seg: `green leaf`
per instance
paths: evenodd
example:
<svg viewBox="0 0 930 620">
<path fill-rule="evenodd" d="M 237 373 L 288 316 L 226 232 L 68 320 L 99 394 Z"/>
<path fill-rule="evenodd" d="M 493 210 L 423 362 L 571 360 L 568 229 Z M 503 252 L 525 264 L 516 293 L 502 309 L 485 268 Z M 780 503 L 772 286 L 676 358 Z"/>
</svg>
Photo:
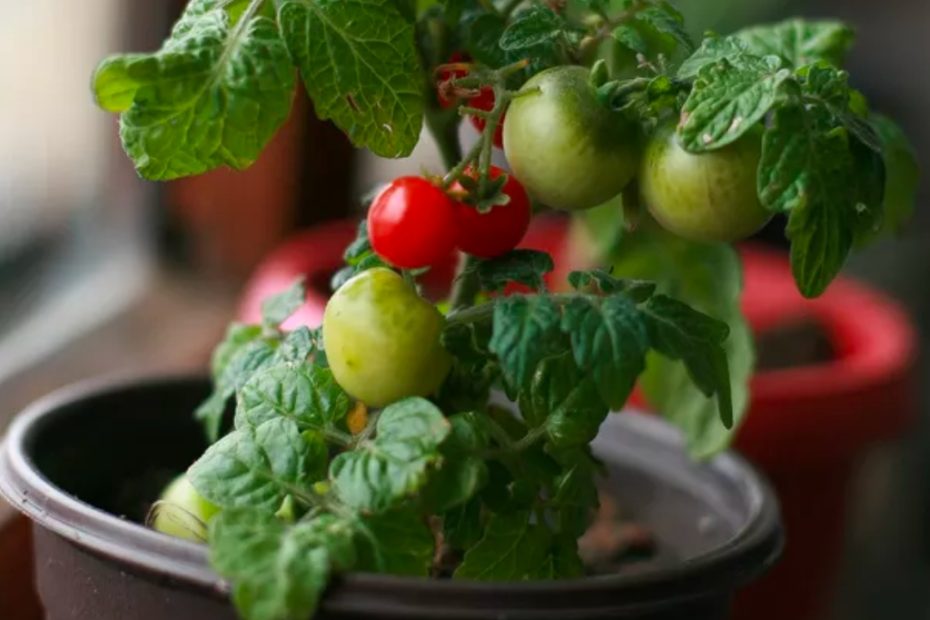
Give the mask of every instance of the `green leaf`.
<svg viewBox="0 0 930 620">
<path fill-rule="evenodd" d="M 529 60 L 529 66 L 523 72 L 528 77 L 548 67 L 563 63 L 561 44 L 566 36 L 573 35 L 573 32 L 561 33 L 555 38 L 543 38 L 541 43 L 531 47 L 505 50 L 499 44 L 508 25 L 501 16 L 493 13 L 483 12 L 472 18 L 463 20 L 464 32 L 462 36 L 467 51 L 475 61 L 493 68 L 500 68 L 525 58 Z"/>
<path fill-rule="evenodd" d="M 242 351 L 245 346 L 259 339 L 262 335 L 261 326 L 232 323 L 228 328 L 223 341 L 215 348 L 211 358 L 211 373 L 214 378 L 224 377 L 227 368 L 238 353 Z"/>
<path fill-rule="evenodd" d="M 642 377 L 642 386 L 649 402 L 663 416 L 682 430 L 692 454 L 698 458 L 710 457 L 728 446 L 748 407 L 749 385 L 754 363 L 753 338 L 741 312 L 742 271 L 740 259 L 730 246 L 723 244 L 712 245 L 687 241 L 658 231 L 649 231 L 654 234 L 639 235 L 640 244 L 626 247 L 627 253 L 614 263 L 615 269 L 625 275 L 653 278 L 660 282 L 663 291 L 727 323 L 731 332 L 723 346 L 727 356 L 733 404 L 734 425 L 729 429 L 722 424 L 716 400 L 708 397 L 694 383 L 682 362 L 651 354 L 647 357 L 647 368 Z"/>
<path fill-rule="evenodd" d="M 563 535 L 558 537 L 554 542 L 551 550 L 550 560 L 551 568 L 550 573 L 552 579 L 558 579 L 579 578 L 585 576 L 585 567 L 579 555 L 578 549 L 577 538 Z"/>
<path fill-rule="evenodd" d="M 299 69 L 318 116 L 323 119 L 332 119 L 349 137 L 355 146 L 367 148 L 382 157 L 402 157 L 410 154 L 419 139 L 423 119 L 424 81 L 415 42 L 414 26 L 404 18 L 392 0 L 282 0 L 279 10 L 279 22 L 290 54 Z"/>
<path fill-rule="evenodd" d="M 694 45 L 684 26 L 684 18 L 676 9 L 666 2 L 661 2 L 650 6 L 636 13 L 636 21 L 647 24 L 653 28 L 660 34 L 669 37 L 678 45 L 688 52 L 693 51 Z"/>
<path fill-rule="evenodd" d="M 611 295 L 615 293 L 622 293 L 628 298 L 638 303 L 643 302 L 653 295 L 656 289 L 656 283 L 642 280 L 626 280 L 617 278 L 613 274 L 601 269 L 593 269 L 591 270 L 570 272 L 568 279 L 570 284 L 576 291 L 585 292 L 593 288 L 598 292 L 604 295 Z"/>
<path fill-rule="evenodd" d="M 593 375 L 601 397 L 611 408 L 619 408 L 624 405 L 632 390 L 638 376 L 645 368 L 645 356 L 649 348 L 649 339 L 643 320 L 635 303 L 621 292 L 607 297 L 581 296 L 575 297 L 564 307 L 561 328 L 571 341 L 575 362 L 583 372 Z"/>
<path fill-rule="evenodd" d="M 289 114 L 294 88 L 294 71 L 275 21 L 262 15 L 244 16 L 236 23 L 215 1 L 192 2 L 160 50 L 153 54 L 134 54 L 109 58 L 98 67 L 94 77 L 93 87 L 97 100 L 104 109 L 121 113 L 120 133 L 124 148 L 143 177 L 152 180 L 165 180 L 202 173 L 223 165 L 242 170 L 252 164 Z"/>
<path fill-rule="evenodd" d="M 916 199 L 920 173 L 915 151 L 904 131 L 887 117 L 875 114 L 870 120 L 880 138 L 886 173 L 883 201 L 884 220 L 882 226 L 883 231 L 893 233 L 900 232 L 912 213 Z"/>
<path fill-rule="evenodd" d="M 759 172 L 759 192 L 761 201 L 769 210 L 790 212 L 787 233 L 791 241 L 791 260 L 793 273 L 799 289 L 805 296 L 814 297 L 823 292 L 841 268 L 852 246 L 854 221 L 857 217 L 854 197 L 853 164 L 846 132 L 843 128 L 828 129 L 833 120 L 822 106 L 804 108 L 793 106 L 777 109 L 771 126 L 765 132 Z"/>
<path fill-rule="evenodd" d="M 351 399 L 337 383 L 330 369 L 307 363 L 274 367 L 254 375 L 239 391 L 236 418 L 237 429 L 247 425 L 258 426 L 269 420 L 280 418 L 291 420 L 302 430 L 332 430 L 348 413 L 352 404 Z"/>
<path fill-rule="evenodd" d="M 194 417 L 203 427 L 204 433 L 206 438 L 209 443 L 213 443 L 219 438 L 229 396 L 221 392 L 215 391 L 198 406 L 194 413 Z"/>
<path fill-rule="evenodd" d="M 315 330 L 311 330 L 305 326 L 301 326 L 288 333 L 275 353 L 274 364 L 297 364 L 306 362 L 319 351 L 319 333 Z"/>
<path fill-rule="evenodd" d="M 640 30 L 640 24 L 634 22 L 624 23 L 619 25 L 611 32 L 611 36 L 619 43 L 636 53 L 646 56 L 649 54 L 650 50 L 649 44 L 643 35 Z"/>
<path fill-rule="evenodd" d="M 502 291 L 510 282 L 521 284 L 535 290 L 545 289 L 544 276 L 554 269 L 554 264 L 550 255 L 545 252 L 526 249 L 516 249 L 494 259 L 476 261 L 474 268 L 483 291 Z"/>
<path fill-rule="evenodd" d="M 466 549 L 476 544 L 483 535 L 483 527 L 481 519 L 481 500 L 476 497 L 466 503 L 444 513 L 443 518 L 443 531 L 444 541 L 454 549 Z"/>
<path fill-rule="evenodd" d="M 801 78 L 802 92 L 804 97 L 824 107 L 835 119 L 834 124 L 842 125 L 865 146 L 880 154 L 882 149 L 882 143 L 877 133 L 867 119 L 868 109 L 861 112 L 854 110 L 854 91 L 848 85 L 848 73 L 822 62 L 800 68 L 796 74 Z"/>
<path fill-rule="evenodd" d="M 699 458 L 709 457 L 727 447 L 748 408 L 749 382 L 753 372 L 754 352 L 752 335 L 743 317 L 740 303 L 742 290 L 742 266 L 739 256 L 730 245 L 698 243 L 682 239 L 655 226 L 644 228 L 618 248 L 610 263 L 615 274 L 631 278 L 644 278 L 656 281 L 661 292 L 688 303 L 692 307 L 727 323 L 731 332 L 723 346 L 727 354 L 733 403 L 734 425 L 730 430 L 722 424 L 715 399 L 706 397 L 694 384 L 683 363 L 652 353 L 647 356 L 647 366 L 640 382 L 650 405 L 660 414 L 682 430 L 692 454 Z"/>
<path fill-rule="evenodd" d="M 558 14 L 548 7 L 541 4 L 534 4 L 517 14 L 498 40 L 500 48 L 506 51 L 522 51 L 553 41 L 563 36 L 565 29 L 569 27 L 566 21 Z"/>
<path fill-rule="evenodd" d="M 500 16 L 490 13 L 482 13 L 466 25 L 465 41 L 468 52 L 476 61 L 493 68 L 499 68 L 509 63 L 512 56 L 498 45 L 507 26 L 506 22 Z"/>
<path fill-rule="evenodd" d="M 421 493 L 422 502 L 434 513 L 442 513 L 469 501 L 484 485 L 489 475 L 484 460 L 477 455 L 488 449 L 489 441 L 486 431 L 478 414 L 470 412 L 455 415 L 450 417 L 451 432 L 440 448 L 443 459 L 442 465 Z"/>
<path fill-rule="evenodd" d="M 583 451 L 573 451 L 568 458 L 560 458 L 565 468 L 555 481 L 552 500 L 558 520 L 559 532 L 564 536 L 575 540 L 587 530 L 599 506 L 599 496 L 595 478 L 597 472 L 596 465 L 588 454 Z"/>
<path fill-rule="evenodd" d="M 353 450 L 337 455 L 330 467 L 330 477 L 338 497 L 348 506 L 366 512 L 379 513 L 387 511 L 415 493 L 426 484 L 428 469 L 440 459 L 439 446 L 450 432 L 450 425 L 438 408 L 424 398 L 414 397 L 390 405 L 382 411 L 376 424 L 376 439 L 362 443 Z"/>
<path fill-rule="evenodd" d="M 752 58 L 745 43 L 733 37 L 724 37 L 712 36 L 704 39 L 700 47 L 687 59 L 682 63 L 677 72 L 677 76 L 682 79 L 690 79 L 698 75 L 705 67 L 717 64 L 724 60 L 738 66 L 743 62 Z"/>
<path fill-rule="evenodd" d="M 97 105 L 109 112 L 118 113 L 124 112 L 130 108 L 142 83 L 133 78 L 130 69 L 148 59 L 144 54 L 128 54 L 108 58 L 102 61 L 96 69 L 93 80 L 94 95 Z"/>
<path fill-rule="evenodd" d="M 788 66 L 797 67 L 820 61 L 825 61 L 837 66 L 842 65 L 849 50 L 854 42 L 855 34 L 851 28 L 841 22 L 828 20 L 818 21 L 810 21 L 796 18 L 773 24 L 746 28 L 733 35 L 745 44 L 750 52 L 759 56 L 774 55 L 779 56 Z"/>
<path fill-rule="evenodd" d="M 850 222 L 854 235 L 854 241 L 860 244 L 875 236 L 880 230 L 884 216 L 883 209 L 883 200 L 886 183 L 885 175 L 886 171 L 881 152 L 872 149 L 862 142 L 853 137 L 849 142 L 854 174 L 854 217 Z"/>
<path fill-rule="evenodd" d="M 399 509 L 379 515 L 369 516 L 362 518 L 362 527 L 366 535 L 360 539 L 358 570 L 400 575 L 425 577 L 429 575 L 435 552 L 435 539 L 423 517 L 409 509 Z"/>
<path fill-rule="evenodd" d="M 536 371 L 530 388 L 521 393 L 520 410 L 527 423 L 534 427 L 545 426 L 547 435 L 552 444 L 559 447 L 583 445 L 591 441 L 597 434 L 599 428 L 609 411 L 607 404 L 601 399 L 597 384 L 590 373 L 582 372 L 574 363 L 571 353 L 566 353 L 545 359 Z"/>
<path fill-rule="evenodd" d="M 306 493 L 306 488 L 321 477 L 326 465 L 326 455 L 315 443 L 304 438 L 293 421 L 277 417 L 256 427 L 239 428 L 214 444 L 187 470 L 191 483 L 207 500 L 223 508 L 252 507 L 273 515 L 288 494 Z"/>
<path fill-rule="evenodd" d="M 521 581 L 534 579 L 547 558 L 551 535 L 548 529 L 542 525 L 529 523 L 529 513 L 519 512 L 513 514 L 492 516 L 481 540 L 466 552 L 462 562 L 455 572 L 454 578 L 487 581 Z"/>
<path fill-rule="evenodd" d="M 263 337 L 261 326 L 248 326 L 233 324 L 229 329 L 225 338 L 214 351 L 211 362 L 214 386 L 214 391 L 195 413 L 195 417 L 203 423 L 208 440 L 212 443 L 218 439 L 220 428 L 228 399 L 255 373 L 277 363 L 278 343 L 276 339 Z"/>
<path fill-rule="evenodd" d="M 233 583 L 233 599 L 240 614 L 248 620 L 276 620 L 311 617 L 319 606 L 320 599 L 329 579 L 331 569 L 346 570 L 355 564 L 352 528 L 337 518 L 326 515 L 290 526 L 259 511 L 247 508 L 224 510 L 212 520 L 210 526 L 210 561 L 216 571 Z"/>
<path fill-rule="evenodd" d="M 264 300 L 262 304 L 262 316 L 263 324 L 270 328 L 276 328 L 299 309 L 305 303 L 306 293 L 302 278 L 298 278 L 285 290 Z"/>
<path fill-rule="evenodd" d="M 556 345 L 560 315 L 557 307 L 549 296 L 526 296 L 516 295 L 495 301 L 492 336 L 489 344 L 490 350 L 498 357 L 500 365 L 509 382 L 514 386 L 524 385 L 528 382 L 539 363 Z"/>
<path fill-rule="evenodd" d="M 726 59 L 705 67 L 698 73 L 691 92 L 682 109 L 683 123 L 678 127 L 683 147 L 692 152 L 702 152 L 722 147 L 735 141 L 752 128 L 767 114 L 781 94 L 782 85 L 792 77 L 790 70 L 782 68 L 778 58 L 769 57 L 747 61 L 737 65 Z"/>
<path fill-rule="evenodd" d="M 681 302 L 664 295 L 656 295 L 641 306 L 645 316 L 652 346 L 656 351 L 669 358 L 682 361 L 695 385 L 706 397 L 716 396 L 721 420 L 726 427 L 731 428 L 734 422 L 729 370 L 726 353 L 722 345 L 727 339 L 729 332 L 728 325 L 699 312 Z"/>
</svg>

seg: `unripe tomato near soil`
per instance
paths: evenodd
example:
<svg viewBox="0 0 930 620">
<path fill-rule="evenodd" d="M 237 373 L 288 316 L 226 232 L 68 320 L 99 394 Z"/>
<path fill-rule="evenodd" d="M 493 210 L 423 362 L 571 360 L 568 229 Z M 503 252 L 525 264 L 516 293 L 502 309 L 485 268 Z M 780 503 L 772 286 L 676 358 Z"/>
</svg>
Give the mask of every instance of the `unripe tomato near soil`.
<svg viewBox="0 0 930 620">
<path fill-rule="evenodd" d="M 519 244 L 528 230 L 532 213 L 530 200 L 524 188 L 513 175 L 509 175 L 501 191 L 510 198 L 506 205 L 496 205 L 483 214 L 473 205 L 457 202 L 455 208 L 458 225 L 458 247 L 464 252 L 482 258 L 493 258 L 509 252 Z M 490 178 L 495 179 L 507 173 L 497 166 L 490 166 Z M 451 194 L 467 192 L 457 181 L 450 189 Z M 476 171 L 468 170 L 467 175 L 477 177 Z"/>
<path fill-rule="evenodd" d="M 406 176 L 397 178 L 376 196 L 368 212 L 367 221 L 369 239 L 373 249 L 378 255 L 393 266 L 404 269 L 414 269 L 432 266 L 446 261 L 456 246 L 457 226 L 454 201 L 441 189 L 422 177 Z"/>
<path fill-rule="evenodd" d="M 324 313 L 323 336 L 328 362 L 336 380 L 347 393 L 371 407 L 382 407 L 405 397 L 429 395 L 437 390 L 450 369 L 451 357 L 441 345 L 440 338 L 445 319 L 431 303 L 420 297 L 400 274 L 382 267 L 367 270 L 351 278 L 331 298 Z"/>
<path fill-rule="evenodd" d="M 210 519 L 218 513 L 220 509 L 202 497 L 190 483 L 185 473 L 173 480 L 164 490 L 158 504 L 154 507 L 152 525 L 155 530 L 179 538 L 200 542 L 206 540 L 207 535 L 206 526 Z"/>
<path fill-rule="evenodd" d="M 732 242 L 749 236 L 763 227 L 773 215 L 760 204 L 757 191 L 757 171 L 761 154 L 761 131 L 751 131 L 735 142 L 720 149 L 700 154 L 690 153 L 681 146 L 673 125 L 668 125 L 659 129 L 649 142 L 643 158 L 640 180 L 643 201 L 654 218 L 667 230 L 687 239 L 706 242 Z"/>
<path fill-rule="evenodd" d="M 589 82 L 589 70 L 579 66 L 561 66 L 542 71 L 527 82 L 510 104 L 504 131 L 504 150 L 511 169 L 530 194 L 549 207 L 565 210 L 581 210 L 599 205 L 620 193 L 633 178 L 638 170 L 637 128 L 620 113 L 612 111 L 598 101 L 594 87 Z"/>
</svg>

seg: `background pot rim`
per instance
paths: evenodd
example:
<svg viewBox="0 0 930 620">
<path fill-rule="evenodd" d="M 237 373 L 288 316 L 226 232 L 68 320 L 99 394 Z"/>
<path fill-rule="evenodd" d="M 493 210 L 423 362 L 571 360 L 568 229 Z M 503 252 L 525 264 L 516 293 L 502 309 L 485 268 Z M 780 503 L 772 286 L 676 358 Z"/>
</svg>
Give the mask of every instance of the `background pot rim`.
<svg viewBox="0 0 930 620">
<path fill-rule="evenodd" d="M 424 597 L 440 603 L 443 599 L 468 597 L 506 590 L 510 596 L 553 600 L 579 593 L 596 600 L 601 595 L 616 598 L 619 591 L 631 602 L 646 600 L 653 589 L 680 586 L 679 601 L 728 587 L 733 589 L 758 576 L 772 565 L 781 553 L 783 541 L 778 504 L 768 483 L 745 460 L 729 451 L 702 465 L 741 484 L 751 513 L 744 527 L 726 543 L 672 567 L 664 566 L 632 573 L 552 581 L 516 582 L 489 582 L 403 577 L 370 573 L 352 573 L 337 577 L 324 602 L 324 609 L 350 613 L 357 605 L 354 600 L 359 589 L 382 599 L 384 604 L 397 606 L 404 597 Z M 167 536 L 91 506 L 59 489 L 42 475 L 27 452 L 44 425 L 52 422 L 57 411 L 67 405 L 90 397 L 131 387 L 154 387 L 205 380 L 192 375 L 120 376 L 83 381 L 56 391 L 34 403 L 15 418 L 0 449 L 0 495 L 37 524 L 98 555 L 148 573 L 164 575 L 225 597 L 230 586 L 209 567 L 206 546 Z M 638 431 L 659 442 L 681 444 L 680 439 L 671 427 L 652 416 L 629 415 Z M 576 606 L 585 603 L 574 596 L 570 602 Z"/>
</svg>

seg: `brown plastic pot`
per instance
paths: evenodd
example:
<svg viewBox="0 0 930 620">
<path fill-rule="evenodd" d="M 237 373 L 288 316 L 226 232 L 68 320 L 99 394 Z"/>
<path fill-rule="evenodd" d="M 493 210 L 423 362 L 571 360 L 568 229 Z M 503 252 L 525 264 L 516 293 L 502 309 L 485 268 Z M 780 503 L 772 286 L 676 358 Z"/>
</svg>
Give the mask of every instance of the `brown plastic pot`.
<svg viewBox="0 0 930 620">
<path fill-rule="evenodd" d="M 37 586 L 49 620 L 89 618 L 96 620 L 231 619 L 236 615 L 227 599 L 228 587 L 208 566 L 206 548 L 146 529 L 137 524 L 164 483 L 193 460 L 203 449 L 201 432 L 189 413 L 208 392 L 208 382 L 197 377 L 113 383 L 94 383 L 66 389 L 32 406 L 11 425 L 0 460 L 0 493 L 34 521 Z M 659 541 L 658 554 L 617 574 L 566 581 L 527 583 L 492 583 L 404 578 L 370 574 L 350 574 L 336 580 L 329 588 L 319 619 L 463 620 L 574 620 L 618 618 L 650 620 L 726 618 L 734 591 L 770 567 L 783 545 L 777 505 L 767 484 L 740 458 L 727 453 L 704 465 L 689 461 L 675 432 L 658 420 L 643 416 L 616 415 L 607 421 L 594 447 L 611 472 L 606 488 L 628 517 L 651 528 Z"/>
</svg>

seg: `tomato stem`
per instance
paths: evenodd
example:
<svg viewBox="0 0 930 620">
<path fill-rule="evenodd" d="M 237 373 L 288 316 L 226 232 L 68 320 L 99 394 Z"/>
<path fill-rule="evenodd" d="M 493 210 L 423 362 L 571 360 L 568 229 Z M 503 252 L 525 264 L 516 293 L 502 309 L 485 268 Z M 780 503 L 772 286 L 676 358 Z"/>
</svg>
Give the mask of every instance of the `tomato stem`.
<svg viewBox="0 0 930 620">
<path fill-rule="evenodd" d="M 460 260 L 450 299 L 450 305 L 453 312 L 473 307 L 475 298 L 480 291 L 480 284 L 474 266 L 478 259 L 469 255 L 461 253 Z"/>
</svg>

